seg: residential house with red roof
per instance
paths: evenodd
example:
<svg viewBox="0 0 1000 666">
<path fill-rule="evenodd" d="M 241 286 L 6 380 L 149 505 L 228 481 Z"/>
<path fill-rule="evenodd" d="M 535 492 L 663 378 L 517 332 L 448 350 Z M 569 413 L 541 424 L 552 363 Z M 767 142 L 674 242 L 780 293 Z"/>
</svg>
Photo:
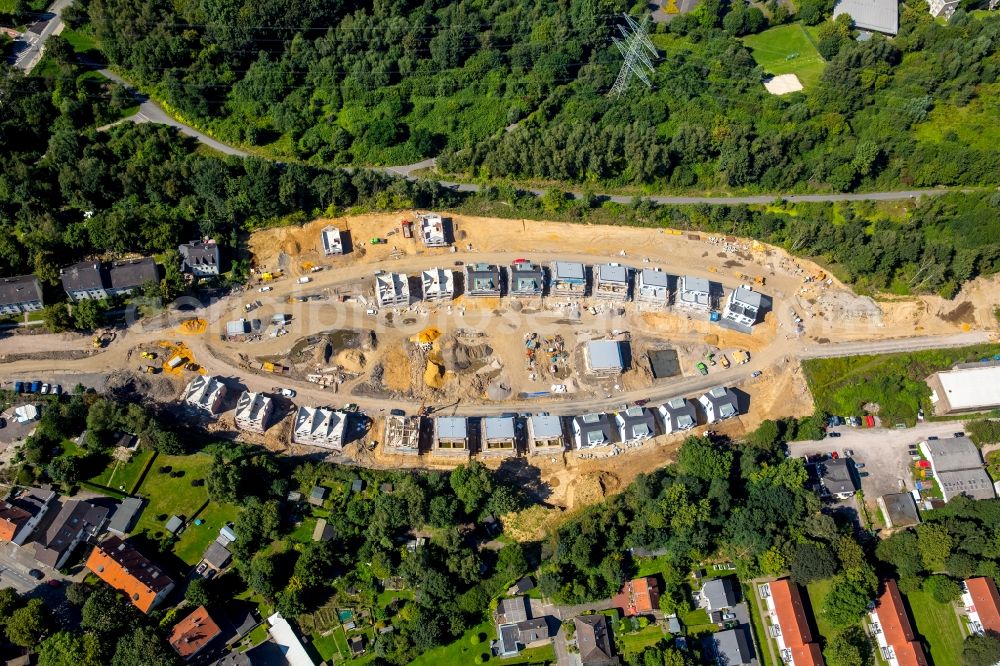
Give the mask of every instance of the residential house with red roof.
<svg viewBox="0 0 1000 666">
<path fill-rule="evenodd" d="M 175 586 L 174 581 L 158 566 L 150 561 L 129 543 L 117 537 L 112 537 L 94 547 L 87 560 L 86 567 L 109 585 L 125 593 L 133 604 L 143 613 L 147 613 L 163 601 Z"/>
<path fill-rule="evenodd" d="M 768 610 L 767 616 L 770 621 L 767 631 L 777 644 L 783 663 L 792 666 L 825 666 L 820 647 L 812 633 L 799 586 L 788 578 L 784 578 L 759 585 L 758 591 Z"/>
<path fill-rule="evenodd" d="M 659 592 L 657 579 L 651 576 L 626 581 L 619 593 L 613 600 L 613 606 L 621 608 L 625 616 L 634 616 L 659 610 Z"/>
<path fill-rule="evenodd" d="M 971 633 L 983 634 L 987 631 L 1000 632 L 1000 596 L 996 585 L 992 578 L 982 577 L 978 577 L 965 580 L 962 598 Z"/>
<path fill-rule="evenodd" d="M 885 580 L 883 590 L 877 601 L 874 609 L 869 616 L 871 623 L 871 634 L 875 637 L 882 657 L 890 666 L 930 666 L 923 647 L 917 638 L 895 580 Z"/>
<path fill-rule="evenodd" d="M 222 631 L 203 605 L 175 625 L 169 638 L 169 643 L 182 659 L 189 660 L 199 653 L 211 642 L 221 635 Z"/>
</svg>

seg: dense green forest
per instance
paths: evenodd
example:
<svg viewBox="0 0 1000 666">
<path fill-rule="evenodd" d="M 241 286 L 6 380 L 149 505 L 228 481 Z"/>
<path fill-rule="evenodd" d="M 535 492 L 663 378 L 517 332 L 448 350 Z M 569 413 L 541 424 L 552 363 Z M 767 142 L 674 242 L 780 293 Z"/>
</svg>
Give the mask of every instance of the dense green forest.
<svg viewBox="0 0 1000 666">
<path fill-rule="evenodd" d="M 326 3 L 300 1 L 135 3 L 127 0 L 90 0 L 70 15 L 70 23 L 93 33 L 111 64 L 164 101 L 176 114 L 226 140 L 263 148 L 268 155 L 325 165 L 406 164 L 437 155 L 441 170 L 476 177 L 585 183 L 607 187 L 644 186 L 648 190 L 841 190 L 994 183 L 1000 166 L 989 109 L 997 107 L 1000 17 L 959 12 L 945 26 L 931 19 L 922 0 L 902 4 L 900 33 L 894 40 L 853 41 L 850 25 L 827 21 L 833 2 L 805 1 L 795 18 L 775 2 L 761 10 L 713 0 L 657 29 L 653 38 L 662 56 L 654 77 L 655 89 L 617 98 L 606 96 L 622 60 L 610 41 L 628 4 L 606 0 L 518 2 Z M 817 87 L 777 98 L 764 91 L 764 73 L 739 37 L 791 19 L 820 25 L 817 46 L 827 64 Z"/>
</svg>

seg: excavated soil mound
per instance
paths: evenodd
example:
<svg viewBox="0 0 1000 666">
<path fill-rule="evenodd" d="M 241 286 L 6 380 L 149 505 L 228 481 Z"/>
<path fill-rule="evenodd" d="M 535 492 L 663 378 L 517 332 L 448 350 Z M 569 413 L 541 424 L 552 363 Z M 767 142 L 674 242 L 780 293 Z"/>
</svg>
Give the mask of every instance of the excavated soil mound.
<svg viewBox="0 0 1000 666">
<path fill-rule="evenodd" d="M 464 371 L 470 369 L 480 361 L 489 357 L 493 354 L 493 349 L 487 344 L 475 345 L 466 345 L 453 338 L 449 338 L 442 346 L 441 353 L 444 365 L 450 371 Z"/>
<path fill-rule="evenodd" d="M 357 374 L 363 373 L 366 365 L 366 358 L 363 353 L 355 349 L 348 349 L 340 352 L 335 359 L 336 364 L 343 368 L 345 371 Z"/>
</svg>

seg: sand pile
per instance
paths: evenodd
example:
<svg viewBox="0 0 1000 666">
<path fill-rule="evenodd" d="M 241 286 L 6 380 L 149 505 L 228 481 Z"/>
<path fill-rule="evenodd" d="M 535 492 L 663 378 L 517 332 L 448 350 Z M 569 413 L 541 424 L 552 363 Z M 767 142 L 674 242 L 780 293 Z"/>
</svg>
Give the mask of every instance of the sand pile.
<svg viewBox="0 0 1000 666">
<path fill-rule="evenodd" d="M 366 363 L 366 357 L 362 352 L 356 349 L 346 349 L 337 354 L 335 360 L 336 364 L 348 372 L 356 374 L 360 374 L 365 371 Z"/>
<path fill-rule="evenodd" d="M 487 344 L 475 345 L 465 345 L 454 338 L 450 338 L 441 346 L 441 353 L 446 369 L 453 371 L 462 371 L 467 370 L 480 361 L 489 357 L 493 354 L 493 349 Z"/>
</svg>

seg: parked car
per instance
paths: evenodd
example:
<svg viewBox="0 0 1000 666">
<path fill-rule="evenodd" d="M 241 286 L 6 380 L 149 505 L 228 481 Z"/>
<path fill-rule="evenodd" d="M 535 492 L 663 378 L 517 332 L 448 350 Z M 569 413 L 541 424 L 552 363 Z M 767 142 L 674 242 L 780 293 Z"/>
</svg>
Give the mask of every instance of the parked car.
<svg viewBox="0 0 1000 666">
<path fill-rule="evenodd" d="M 312 278 L 307 276 L 303 276 L 297 279 L 298 284 L 303 284 L 311 282 Z"/>
<path fill-rule="evenodd" d="M 405 411 L 401 409 L 391 409 L 390 411 L 390 415 L 395 416 L 405 417 Z"/>
<path fill-rule="evenodd" d="M 5 428 L 7 424 L 7 420 L 1 417 L 0 418 L 0 429 Z"/>
<path fill-rule="evenodd" d="M 61 583 L 62 582 L 57 579 L 49 579 L 46 584 L 50 586 L 50 587 L 57 588 L 61 587 Z"/>
<path fill-rule="evenodd" d="M 265 293 L 271 291 L 273 288 L 269 286 L 261 286 L 258 291 L 261 293 Z"/>
<path fill-rule="evenodd" d="M 839 432 L 833 431 L 829 431 L 827 434 L 828 437 L 834 437 L 832 438 L 841 437 L 841 433 Z"/>
<path fill-rule="evenodd" d="M 292 390 L 294 389 L 285 388 L 280 389 L 280 393 L 282 396 L 292 398 L 296 396 L 296 391 Z"/>
<path fill-rule="evenodd" d="M 866 467 L 865 463 L 855 463 L 855 468 L 858 469 L 862 469 Z"/>
<path fill-rule="evenodd" d="M 366 314 L 374 316 L 378 314 L 378 310 L 374 308 L 369 308 L 366 310 Z"/>
<path fill-rule="evenodd" d="M 724 613 L 721 618 L 725 621 L 731 621 L 736 619 L 736 617 L 735 613 L 730 612 L 728 613 Z"/>
<path fill-rule="evenodd" d="M 41 387 L 40 393 L 44 395 L 48 394 L 50 389 L 50 385 L 48 383 L 44 383 Z"/>
<path fill-rule="evenodd" d="M 698 372 L 702 375 L 708 375 L 708 368 L 706 364 L 700 361 L 696 366 Z"/>
<path fill-rule="evenodd" d="M 61 385 L 57 384 L 53 384 L 50 389 L 50 393 L 56 395 L 61 395 L 62 393 L 62 389 Z"/>
<path fill-rule="evenodd" d="M 751 376 L 754 378 L 758 377 L 762 375 L 762 371 L 758 370 L 756 371 L 754 371 Z"/>
<path fill-rule="evenodd" d="M 953 436 L 957 438 L 958 437 L 964 437 L 965 435 L 964 431 L 960 431 L 953 433 Z"/>
<path fill-rule="evenodd" d="M 28 571 L 28 575 L 37 580 L 41 580 L 44 579 L 44 574 L 40 570 L 36 569 L 32 569 Z"/>
</svg>

